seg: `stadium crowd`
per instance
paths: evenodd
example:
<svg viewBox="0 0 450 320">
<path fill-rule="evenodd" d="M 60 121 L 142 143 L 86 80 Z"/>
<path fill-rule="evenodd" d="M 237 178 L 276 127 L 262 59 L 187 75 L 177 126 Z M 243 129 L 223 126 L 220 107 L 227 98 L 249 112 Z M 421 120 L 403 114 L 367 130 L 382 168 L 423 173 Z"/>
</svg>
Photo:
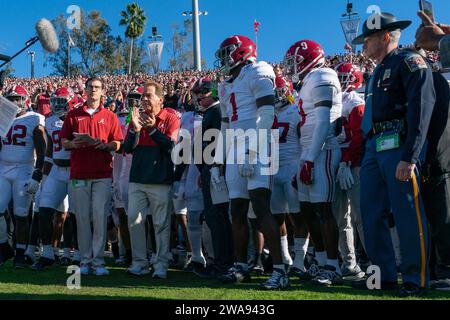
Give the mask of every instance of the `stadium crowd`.
<svg viewBox="0 0 450 320">
<path fill-rule="evenodd" d="M 372 263 L 382 266 L 381 289 L 397 289 L 397 270 L 402 273 L 403 283 L 400 292 L 402 296 L 422 295 L 432 279 L 435 288 L 447 290 L 450 286 L 448 228 L 427 212 L 437 256 L 430 266 L 428 259 L 427 220 L 423 208 L 433 211 L 420 197 L 414 173 L 433 109 L 449 107 L 449 92 L 432 66 L 440 58 L 436 52 L 423 56 L 411 48 L 397 49 L 399 32 L 406 26 L 387 13 L 382 16 L 383 27 L 375 36 L 383 35 L 378 49 L 386 45 L 385 64 L 398 55 L 406 62 L 399 72 L 399 63 L 380 73 L 378 56 L 369 50 L 375 34 L 363 31 L 366 54 L 349 53 L 326 56 L 318 43 L 303 39 L 289 47 L 282 64 L 257 62 L 255 44 L 245 36 L 232 36 L 223 42 L 217 54 L 223 68 L 212 71 L 161 72 L 155 75 L 144 74 L 64 77 L 7 78 L 0 94 L 18 106 L 19 112 L 7 136 L 3 137 L 0 152 L 0 265 L 12 258 L 15 269 L 31 268 L 38 272 L 56 265 L 79 265 L 82 275 L 108 276 L 104 258 L 106 250 L 132 276 L 143 276 L 152 272 L 152 278 L 167 279 L 169 268 L 179 268 L 206 279 L 217 279 L 224 283 L 250 282 L 252 273 L 271 275 L 260 287 L 267 290 L 288 288 L 289 277 L 329 286 L 353 280 L 355 288 L 367 289 L 366 269 Z M 279 168 L 277 174 L 261 175 L 265 165 L 258 157 L 258 151 L 246 146 L 242 162 L 236 162 L 218 148 L 217 139 L 199 142 L 203 153 L 214 146 L 213 161 L 193 161 L 193 155 L 173 151 L 185 144 L 195 149 L 195 133 L 214 129 L 224 135 L 226 129 L 276 129 L 280 139 L 274 143 L 279 149 Z M 389 132 L 385 138 L 414 135 L 411 149 L 404 152 L 396 172 L 375 186 L 379 173 L 367 163 L 371 159 L 389 175 L 398 161 L 396 152 L 404 149 L 399 140 L 373 142 Z M 433 172 L 435 161 L 428 154 L 421 177 L 425 185 L 448 169 L 441 166 L 438 173 Z M 365 131 L 364 115 L 369 102 L 359 92 L 364 85 L 374 100 L 372 127 Z M 388 102 L 382 94 L 392 94 L 395 99 L 394 118 L 378 120 L 380 107 Z M 412 108 L 421 103 L 430 107 L 422 121 L 414 121 L 420 112 L 409 113 L 401 107 L 407 103 Z M 401 91 L 389 81 L 397 77 L 409 79 Z M 369 200 L 381 190 L 386 191 L 377 202 Z M 425 126 L 406 132 L 407 124 Z M 446 115 L 439 130 L 447 132 Z M 428 142 L 432 149 L 434 139 L 430 130 Z M 449 145 L 439 137 L 438 148 Z M 400 168 L 403 161 L 409 163 L 409 170 Z"/>
</svg>

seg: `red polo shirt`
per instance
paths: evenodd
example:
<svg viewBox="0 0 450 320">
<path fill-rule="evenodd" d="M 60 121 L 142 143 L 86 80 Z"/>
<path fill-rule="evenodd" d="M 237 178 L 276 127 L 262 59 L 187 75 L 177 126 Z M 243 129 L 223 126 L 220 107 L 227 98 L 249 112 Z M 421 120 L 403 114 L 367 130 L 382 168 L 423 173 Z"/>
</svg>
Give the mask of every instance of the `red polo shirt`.
<svg viewBox="0 0 450 320">
<path fill-rule="evenodd" d="M 155 127 L 166 136 L 176 143 L 178 136 L 178 132 L 180 124 L 177 114 L 175 110 L 170 108 L 163 108 L 156 116 L 156 122 Z M 141 146 L 157 146 L 156 142 L 152 139 L 149 130 L 141 130 L 138 145 Z M 130 130 L 132 126 L 130 124 L 128 130 Z"/>
<path fill-rule="evenodd" d="M 73 132 L 82 133 L 88 133 L 91 137 L 100 139 L 102 142 L 107 143 L 114 141 L 123 141 L 123 136 L 118 118 L 113 112 L 100 106 L 98 110 L 91 116 L 87 111 L 86 103 L 81 107 L 70 111 L 67 115 L 60 133 L 60 138 L 74 140 Z M 112 156 L 111 152 L 98 150 L 90 146 L 87 146 L 71 150 L 71 170 L 70 179 L 94 179 L 111 178 L 112 174 Z"/>
</svg>

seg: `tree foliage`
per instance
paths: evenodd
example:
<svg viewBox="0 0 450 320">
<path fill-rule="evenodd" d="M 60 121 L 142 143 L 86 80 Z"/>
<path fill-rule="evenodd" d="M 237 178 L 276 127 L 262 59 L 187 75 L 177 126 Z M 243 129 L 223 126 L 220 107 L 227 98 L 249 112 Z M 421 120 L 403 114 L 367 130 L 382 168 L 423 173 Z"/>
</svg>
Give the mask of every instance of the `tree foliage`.
<svg viewBox="0 0 450 320">
<path fill-rule="evenodd" d="M 122 11 L 120 14 L 122 18 L 119 23 L 120 26 L 126 26 L 125 35 L 127 38 L 131 39 L 129 53 L 129 64 L 128 73 L 131 73 L 133 69 L 133 60 L 134 40 L 142 35 L 144 31 L 147 18 L 146 18 L 144 10 L 136 3 L 131 3 L 126 6 L 126 11 Z"/>
<path fill-rule="evenodd" d="M 121 74 L 126 73 L 127 69 L 126 57 L 128 56 L 130 49 L 130 39 L 123 40 L 121 36 L 115 36 L 111 34 L 111 29 L 106 20 L 102 18 L 100 13 L 92 10 L 89 14 L 81 13 L 81 29 L 68 30 L 66 26 L 66 18 L 62 15 L 58 16 L 53 22 L 60 41 L 60 49 L 55 53 L 47 56 L 45 63 L 51 65 L 53 69 L 52 75 L 67 75 L 69 35 L 69 33 L 75 45 L 70 48 L 70 75 L 87 74 L 87 75 L 102 74 Z M 132 60 L 133 70 L 142 71 L 146 69 L 145 56 L 145 45 L 142 41 L 139 45 L 134 48 L 135 54 Z"/>
<path fill-rule="evenodd" d="M 172 27 L 173 33 L 170 41 L 166 48 L 170 56 L 168 63 L 171 70 L 176 71 L 180 71 L 193 68 L 193 46 L 190 40 L 192 31 L 192 23 L 190 19 L 186 20 L 182 29 L 176 22 L 172 23 Z"/>
<path fill-rule="evenodd" d="M 168 63 L 171 70 L 176 71 L 180 71 L 192 69 L 194 68 L 194 53 L 192 40 L 193 38 L 193 28 L 192 19 L 186 19 L 183 24 L 183 29 L 177 23 L 173 22 L 172 25 L 172 36 L 170 41 L 166 48 L 170 56 Z M 207 65 L 206 61 L 203 59 L 201 59 L 202 68 L 205 69 Z"/>
</svg>

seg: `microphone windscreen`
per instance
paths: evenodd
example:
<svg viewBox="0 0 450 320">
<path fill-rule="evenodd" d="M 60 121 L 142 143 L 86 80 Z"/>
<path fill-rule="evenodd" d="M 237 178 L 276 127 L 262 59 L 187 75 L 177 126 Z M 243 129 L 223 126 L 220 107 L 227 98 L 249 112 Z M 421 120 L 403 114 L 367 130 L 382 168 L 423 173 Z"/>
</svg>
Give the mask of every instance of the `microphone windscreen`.
<svg viewBox="0 0 450 320">
<path fill-rule="evenodd" d="M 59 41 L 54 27 L 52 23 L 48 20 L 43 18 L 37 22 L 35 28 L 41 44 L 44 49 L 48 52 L 53 53 L 57 51 L 59 47 Z"/>
</svg>

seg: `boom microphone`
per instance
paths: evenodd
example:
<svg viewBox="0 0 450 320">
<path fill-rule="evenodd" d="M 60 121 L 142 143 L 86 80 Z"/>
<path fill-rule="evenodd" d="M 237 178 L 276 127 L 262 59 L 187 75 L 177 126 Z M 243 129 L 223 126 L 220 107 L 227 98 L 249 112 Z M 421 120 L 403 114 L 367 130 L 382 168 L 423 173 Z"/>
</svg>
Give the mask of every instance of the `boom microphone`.
<svg viewBox="0 0 450 320">
<path fill-rule="evenodd" d="M 53 53 L 57 51 L 59 47 L 59 41 L 55 30 L 53 24 L 48 20 L 43 18 L 37 22 L 35 28 L 40 42 L 44 50 L 48 52 Z"/>
<path fill-rule="evenodd" d="M 50 53 L 53 53 L 57 51 L 59 47 L 59 41 L 55 30 L 53 24 L 48 20 L 43 18 L 37 22 L 35 27 L 37 35 L 29 40 L 25 43 L 25 47 L 12 56 L 11 57 L 3 56 L 3 58 L 9 58 L 7 59 L 2 59 L 6 61 L 0 65 L 0 69 L 2 67 L 13 59 L 39 40 L 44 50 Z"/>
</svg>

